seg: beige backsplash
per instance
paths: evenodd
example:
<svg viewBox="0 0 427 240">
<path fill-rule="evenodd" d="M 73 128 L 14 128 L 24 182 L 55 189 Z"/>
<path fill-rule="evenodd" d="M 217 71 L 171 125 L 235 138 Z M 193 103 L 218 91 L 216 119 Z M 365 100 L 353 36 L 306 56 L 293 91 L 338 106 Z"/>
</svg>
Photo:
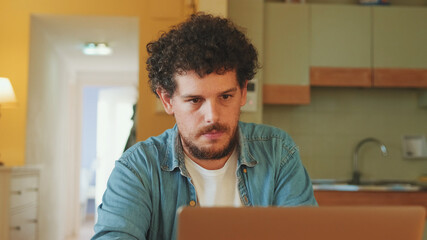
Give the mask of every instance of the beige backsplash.
<svg viewBox="0 0 427 240">
<path fill-rule="evenodd" d="M 367 137 L 379 138 L 388 148 L 389 156 L 385 158 L 381 155 L 379 147 L 374 143 L 365 144 L 359 153 L 359 167 L 362 173 L 362 180 L 383 179 L 415 180 L 422 174 L 427 175 L 427 159 L 419 160 L 411 160 L 403 159 L 401 137 L 406 134 L 422 134 L 427 135 L 427 108 L 418 107 L 418 96 L 421 90 L 407 89 L 369 89 L 347 88 L 312 88 L 311 98 L 311 104 L 306 106 L 281 106 L 265 105 L 263 111 L 263 123 L 279 127 L 290 134 L 300 148 L 301 158 L 312 179 L 324 178 L 345 179 L 351 178 L 353 151 L 358 142 Z"/>
</svg>

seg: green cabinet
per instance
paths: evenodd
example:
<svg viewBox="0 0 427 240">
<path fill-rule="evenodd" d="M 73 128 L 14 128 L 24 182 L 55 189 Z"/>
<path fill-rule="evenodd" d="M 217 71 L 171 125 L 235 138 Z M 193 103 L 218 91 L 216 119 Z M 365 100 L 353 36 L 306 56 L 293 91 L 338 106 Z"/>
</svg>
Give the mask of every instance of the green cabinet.
<svg viewBox="0 0 427 240">
<path fill-rule="evenodd" d="M 229 0 L 227 4 L 228 11 L 227 15 L 231 20 L 245 31 L 246 35 L 257 50 L 259 55 L 259 59 L 262 63 L 263 49 L 263 34 L 264 4 L 264 0 Z M 254 99 L 249 93 L 246 101 L 253 101 L 256 105 L 256 111 L 245 111 L 244 107 L 240 117 L 241 121 L 260 123 L 262 122 L 262 114 L 263 106 L 262 101 L 258 101 L 258 99 L 262 99 L 262 95 L 263 69 L 260 69 L 254 78 L 255 90 L 256 98 Z M 223 0 L 219 1 L 219 2 L 223 2 Z M 218 1 L 212 1 L 217 3 Z"/>
<path fill-rule="evenodd" d="M 270 104 L 308 104 L 310 100 L 309 73 L 309 5 L 303 4 L 291 4 L 272 2 L 266 2 L 265 6 L 264 23 L 264 60 L 263 64 L 264 72 L 264 87 L 263 102 Z"/>
<path fill-rule="evenodd" d="M 371 76 L 372 56 L 371 48 L 372 36 L 371 28 L 372 18 L 372 9 L 368 7 L 347 5 L 313 4 L 311 8 L 311 51 L 310 64 L 311 84 L 314 86 L 351 86 L 370 87 L 372 84 Z"/>
<path fill-rule="evenodd" d="M 371 66 L 371 9 L 366 7 L 359 7 L 348 5 L 312 4 L 311 9 L 311 66 L 326 67 L 366 68 L 370 68 Z"/>
<path fill-rule="evenodd" d="M 427 87 L 427 9 L 419 7 L 400 7 L 381 6 L 375 7 L 344 5 L 312 4 L 311 9 L 311 40 L 310 73 L 311 85 L 315 86 L 384 87 Z"/>
<path fill-rule="evenodd" d="M 374 86 L 383 87 L 427 87 L 427 8 L 399 7 L 373 7 L 373 56 L 374 78 Z"/>
<path fill-rule="evenodd" d="M 229 17 L 246 28 L 250 37 L 259 50 L 262 69 L 258 75 L 263 85 L 262 99 L 264 104 L 310 104 L 310 86 L 371 87 L 427 87 L 427 8 L 421 7 L 381 6 L 376 7 L 347 4 L 294 4 L 256 0 L 237 0 L 228 2 Z"/>
<path fill-rule="evenodd" d="M 373 60 L 374 68 L 422 68 L 427 69 L 427 8 L 392 7 L 374 7 L 373 29 L 374 34 L 373 45 Z"/>
</svg>

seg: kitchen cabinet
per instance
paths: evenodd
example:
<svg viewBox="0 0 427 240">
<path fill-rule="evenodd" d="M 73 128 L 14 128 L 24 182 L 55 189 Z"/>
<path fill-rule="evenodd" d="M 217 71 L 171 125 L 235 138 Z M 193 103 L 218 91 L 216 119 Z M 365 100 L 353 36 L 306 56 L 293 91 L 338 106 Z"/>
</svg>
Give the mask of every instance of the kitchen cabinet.
<svg viewBox="0 0 427 240">
<path fill-rule="evenodd" d="M 198 12 L 203 12 L 214 15 L 218 16 L 227 17 L 228 15 L 228 0 L 218 0 L 214 1 L 208 0 L 199 0 L 195 2 L 197 9 Z"/>
<path fill-rule="evenodd" d="M 374 31 L 373 47 L 374 86 L 379 87 L 427 87 L 427 8 L 397 7 L 373 7 L 373 33 Z"/>
<path fill-rule="evenodd" d="M 264 16 L 264 61 L 262 65 L 264 69 L 263 104 L 310 104 L 309 60 L 309 6 L 306 4 L 291 4 L 272 2 L 266 2 Z"/>
<path fill-rule="evenodd" d="M 427 8 L 380 6 L 376 7 L 314 4 L 311 7 L 311 35 L 310 78 L 312 86 L 366 87 L 427 87 L 427 38 Z"/>
<path fill-rule="evenodd" d="M 264 0 L 233 0 L 228 2 L 228 7 L 227 5 L 228 12 L 227 16 L 238 26 L 244 30 L 247 38 L 249 38 L 251 42 L 255 47 L 257 49 L 260 61 L 262 61 L 264 41 L 264 31 L 263 27 L 264 13 Z M 262 123 L 262 111 L 263 107 L 262 102 L 256 99 L 262 99 L 262 95 L 263 69 L 259 69 L 254 78 L 257 81 L 252 81 L 250 82 L 256 82 L 253 93 L 248 92 L 247 102 L 252 101 L 255 105 L 256 111 L 245 111 L 243 108 L 240 120 L 248 122 Z"/>
<path fill-rule="evenodd" d="M 410 205 L 423 206 L 427 209 L 427 191 L 402 192 L 396 191 L 328 191 L 318 190 L 314 191 L 315 197 L 320 207 L 321 206 L 389 206 Z"/>
<path fill-rule="evenodd" d="M 371 87 L 372 83 L 371 77 L 372 73 L 371 66 L 371 44 L 372 40 L 371 23 L 372 8 L 361 6 L 321 4 L 313 4 L 311 7 L 311 30 L 310 78 L 312 86 L 340 86 L 363 87 Z"/>
<path fill-rule="evenodd" d="M 9 240 L 37 240 L 38 212 L 38 204 L 39 198 L 38 194 L 39 184 L 39 169 L 32 167 L 18 167 L 12 168 L 4 167 L 0 167 L 0 239 Z"/>
</svg>

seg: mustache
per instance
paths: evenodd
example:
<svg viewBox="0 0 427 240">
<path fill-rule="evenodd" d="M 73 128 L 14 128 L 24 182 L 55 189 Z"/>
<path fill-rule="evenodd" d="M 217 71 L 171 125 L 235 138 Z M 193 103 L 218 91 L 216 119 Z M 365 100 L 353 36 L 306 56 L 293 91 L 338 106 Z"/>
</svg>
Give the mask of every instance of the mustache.
<svg viewBox="0 0 427 240">
<path fill-rule="evenodd" d="M 199 130 L 197 135 L 200 136 L 204 134 L 208 133 L 215 130 L 218 131 L 224 131 L 222 132 L 228 131 L 229 128 L 226 126 L 218 123 L 214 123 L 214 124 L 209 125 L 205 127 L 200 130 Z"/>
</svg>

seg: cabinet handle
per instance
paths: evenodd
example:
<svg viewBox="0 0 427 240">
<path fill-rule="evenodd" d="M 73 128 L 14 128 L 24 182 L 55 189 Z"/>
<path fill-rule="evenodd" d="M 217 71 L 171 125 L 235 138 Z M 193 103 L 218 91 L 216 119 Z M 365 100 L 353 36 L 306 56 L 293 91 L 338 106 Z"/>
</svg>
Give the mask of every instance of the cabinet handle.
<svg viewBox="0 0 427 240">
<path fill-rule="evenodd" d="M 22 191 L 11 191 L 12 194 L 18 195 L 22 195 Z"/>
<path fill-rule="evenodd" d="M 37 192 L 38 190 L 38 188 L 29 188 L 25 189 L 28 191 L 32 191 Z"/>
<path fill-rule="evenodd" d="M 11 230 L 20 231 L 21 229 L 21 227 L 20 226 L 16 226 L 14 227 L 10 227 Z"/>
</svg>

